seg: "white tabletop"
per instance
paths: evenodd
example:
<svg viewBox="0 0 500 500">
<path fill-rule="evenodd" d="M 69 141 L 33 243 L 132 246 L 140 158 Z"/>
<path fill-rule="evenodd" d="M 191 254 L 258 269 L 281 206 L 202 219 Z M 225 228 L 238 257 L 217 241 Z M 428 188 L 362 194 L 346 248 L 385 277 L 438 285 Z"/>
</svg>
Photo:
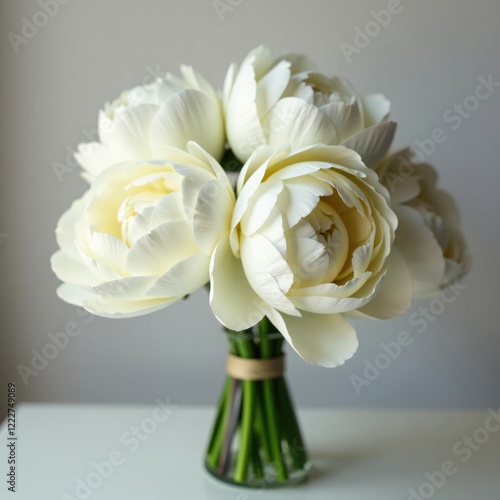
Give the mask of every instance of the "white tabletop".
<svg viewBox="0 0 500 500">
<path fill-rule="evenodd" d="M 204 471 L 202 461 L 213 417 L 213 409 L 198 407 L 179 407 L 171 405 L 159 410 L 154 407 L 24 404 L 17 407 L 16 451 L 17 483 L 16 494 L 9 494 L 4 472 L 7 468 L 7 428 L 4 420 L 0 432 L 2 483 L 0 487 L 0 498 L 23 500 L 161 500 L 169 499 L 192 500 L 338 499 L 343 500 L 403 500 L 407 499 L 496 500 L 500 499 L 500 410 L 465 412 L 407 412 L 391 411 L 301 410 L 299 415 L 313 465 L 309 481 L 302 485 L 276 490 L 256 490 L 232 487 L 217 482 Z M 133 436 L 138 427 L 141 435 Z"/>
</svg>

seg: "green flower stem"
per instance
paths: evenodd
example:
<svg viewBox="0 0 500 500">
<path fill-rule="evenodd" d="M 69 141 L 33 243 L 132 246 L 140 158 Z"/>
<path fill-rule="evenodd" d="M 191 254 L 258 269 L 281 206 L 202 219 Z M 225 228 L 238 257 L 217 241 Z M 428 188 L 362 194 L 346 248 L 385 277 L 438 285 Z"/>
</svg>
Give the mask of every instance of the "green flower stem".
<svg viewBox="0 0 500 500">
<path fill-rule="evenodd" d="M 299 469 L 303 468 L 307 461 L 306 451 L 298 423 L 296 419 L 293 404 L 285 382 L 283 378 L 281 378 L 277 381 L 280 387 L 280 407 L 284 415 L 283 419 L 286 424 L 287 439 L 291 448 L 290 452 L 292 459 L 295 468 Z"/>
<path fill-rule="evenodd" d="M 259 434 L 256 432 L 254 436 L 254 440 L 252 446 L 252 466 L 254 473 L 256 479 L 262 479 L 264 475 L 263 466 L 262 468 L 262 463 L 259 452 L 260 448 Z"/>
<path fill-rule="evenodd" d="M 245 380 L 243 382 L 243 402 L 241 426 L 241 436 L 240 447 L 237 459 L 234 477 L 235 481 L 243 484 L 247 479 L 249 462 L 252 450 L 252 444 L 255 407 L 255 386 L 253 381 Z"/>
<path fill-rule="evenodd" d="M 270 331 L 271 324 L 267 318 L 268 317 L 264 317 L 259 324 L 259 333 L 261 349 L 261 357 L 264 359 L 269 358 L 273 356 L 272 348 L 270 338 L 269 340 L 268 334 Z"/>
<path fill-rule="evenodd" d="M 270 443 L 270 439 L 268 431 L 268 428 L 266 424 L 264 408 L 265 404 L 264 400 L 263 383 L 258 381 L 256 384 L 257 409 L 256 416 L 256 424 L 257 432 L 259 433 L 264 455 L 266 462 L 272 462 L 272 453 Z"/>
<path fill-rule="evenodd" d="M 256 447 L 254 436 L 254 431 L 256 402 L 256 382 L 247 380 L 242 381 L 243 391 L 243 402 L 241 422 L 240 447 L 236 463 L 234 478 L 236 482 L 244 483 L 247 479 L 250 459 L 253 454 L 251 449 Z M 239 356 L 243 358 L 255 358 L 255 347 L 253 337 L 247 334 L 246 336 L 238 339 L 237 344 Z"/>
<path fill-rule="evenodd" d="M 230 377 L 226 377 L 225 383 L 219 404 L 213 432 L 209 445 L 207 455 L 207 462 L 209 466 L 215 469 L 217 467 L 224 436 L 223 432 L 227 425 L 229 414 L 227 410 L 228 403 L 231 384 L 231 380 Z"/>
<path fill-rule="evenodd" d="M 224 474 L 227 472 L 231 459 L 231 444 L 239 426 L 240 408 L 242 397 L 241 381 L 236 379 L 231 378 L 230 391 L 228 397 L 227 411 L 228 417 L 226 428 L 224 430 L 224 437 L 220 455 L 218 462 L 218 470 L 220 474 Z"/>
<path fill-rule="evenodd" d="M 267 427 L 269 431 L 270 445 L 273 460 L 276 470 L 278 481 L 285 481 L 288 477 L 285 462 L 281 445 L 281 440 L 279 430 L 277 410 L 276 406 L 277 400 L 277 394 L 275 394 L 275 379 L 261 381 L 263 385 L 264 407 L 264 411 Z M 263 359 L 270 358 L 276 355 L 276 346 L 277 342 L 271 342 L 268 336 L 271 324 L 265 316 L 259 325 L 259 331 L 261 343 L 261 355 Z"/>
<path fill-rule="evenodd" d="M 281 441 L 279 431 L 277 414 L 275 405 L 276 401 L 273 380 L 263 380 L 264 390 L 265 410 L 266 418 L 269 430 L 271 447 L 274 465 L 276 469 L 277 477 L 279 481 L 285 481 L 288 477 L 282 450 L 281 447 Z"/>
</svg>

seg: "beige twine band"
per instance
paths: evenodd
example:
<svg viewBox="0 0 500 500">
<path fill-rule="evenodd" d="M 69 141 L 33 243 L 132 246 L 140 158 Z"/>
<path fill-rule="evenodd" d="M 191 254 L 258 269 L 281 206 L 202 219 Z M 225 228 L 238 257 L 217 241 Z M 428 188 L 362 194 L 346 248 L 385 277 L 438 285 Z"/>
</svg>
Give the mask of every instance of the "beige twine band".
<svg viewBox="0 0 500 500">
<path fill-rule="evenodd" d="M 276 378 L 282 376 L 284 373 L 285 366 L 283 354 L 274 358 L 266 359 L 251 359 L 238 357 L 228 353 L 226 369 L 227 373 L 233 378 L 243 380 L 266 380 Z"/>
</svg>

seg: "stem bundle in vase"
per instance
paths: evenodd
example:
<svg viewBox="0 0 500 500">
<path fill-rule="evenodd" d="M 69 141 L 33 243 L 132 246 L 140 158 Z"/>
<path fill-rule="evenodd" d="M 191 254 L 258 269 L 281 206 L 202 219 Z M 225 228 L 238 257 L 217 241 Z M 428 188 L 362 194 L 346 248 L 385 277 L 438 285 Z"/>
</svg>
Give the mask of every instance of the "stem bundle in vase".
<svg viewBox="0 0 500 500">
<path fill-rule="evenodd" d="M 253 361 L 253 369 L 249 371 L 246 379 L 244 374 L 234 376 L 228 373 L 217 411 L 215 422 L 206 457 L 206 466 L 213 475 L 228 482 L 257 487 L 266 487 L 276 484 L 301 481 L 308 472 L 309 462 L 287 385 L 282 372 L 268 373 L 259 373 L 259 362 L 265 360 L 283 366 L 283 337 L 272 326 L 265 317 L 256 328 L 241 332 L 228 331 L 229 355 Z M 252 364 L 247 364 L 250 369 Z"/>
</svg>

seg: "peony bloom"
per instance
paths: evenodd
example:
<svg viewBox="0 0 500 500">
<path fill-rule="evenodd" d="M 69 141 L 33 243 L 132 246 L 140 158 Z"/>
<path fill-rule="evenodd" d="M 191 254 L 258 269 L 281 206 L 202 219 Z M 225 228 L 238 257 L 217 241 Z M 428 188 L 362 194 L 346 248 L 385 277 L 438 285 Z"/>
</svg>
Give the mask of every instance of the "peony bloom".
<svg viewBox="0 0 500 500">
<path fill-rule="evenodd" d="M 141 315 L 164 307 L 194 291 L 208 282 L 210 256 L 220 238 L 228 231 L 234 204 L 234 192 L 225 173 L 217 162 L 197 144 L 189 143 L 187 152 L 177 151 L 171 161 L 125 162 L 108 168 L 96 178 L 91 187 L 60 219 L 56 232 L 60 250 L 52 256 L 52 267 L 57 276 L 65 283 L 58 288 L 58 296 L 69 303 L 81 306 L 95 314 L 108 317 L 123 317 Z"/>
<path fill-rule="evenodd" d="M 84 170 L 83 176 L 90 182 L 108 166 L 121 162 L 134 160 L 139 161 L 153 158 L 169 160 L 171 147 L 186 150 L 188 141 L 197 142 L 218 161 L 224 153 L 225 140 L 224 121 L 220 99 L 210 84 L 190 67 L 181 66 L 182 79 L 168 73 L 165 79 L 157 79 L 153 84 L 137 87 L 123 93 L 120 97 L 100 111 L 98 127 L 100 142 L 85 143 L 80 145 L 75 157 Z"/>
<path fill-rule="evenodd" d="M 309 362 L 325 366 L 338 366 L 355 353 L 358 344 L 354 329 L 341 315 L 348 314 L 385 318 L 397 316 L 408 308 L 412 299 L 411 280 L 404 262 L 392 248 L 398 218 L 388 206 L 389 196 L 373 171 L 365 166 L 356 152 L 340 146 L 315 145 L 296 152 L 286 147 L 277 152 L 266 146 L 259 148 L 243 167 L 238 180 L 238 194 L 229 234 L 218 243 L 210 264 L 211 308 L 221 323 L 233 330 L 243 330 L 255 325 L 266 315 L 298 353 Z"/>
<path fill-rule="evenodd" d="M 276 150 L 289 143 L 294 150 L 320 143 L 331 145 L 343 145 L 358 152 L 368 167 L 374 167 L 386 154 L 391 144 L 395 131 L 395 123 L 388 121 L 390 103 L 384 96 L 377 94 L 360 97 L 347 82 L 339 78 L 328 78 L 316 72 L 312 63 L 304 56 L 292 54 L 274 60 L 268 49 L 260 47 L 250 52 L 238 69 L 234 64 L 229 68 L 224 85 L 224 104 L 226 116 L 226 131 L 230 147 L 240 161 L 245 162 L 259 145 L 268 144 Z"/>
<path fill-rule="evenodd" d="M 395 246 L 399 249 L 409 268 L 413 279 L 415 298 L 430 297 L 440 292 L 440 290 L 466 273 L 470 263 L 465 241 L 461 231 L 459 213 L 453 198 L 446 192 L 437 188 L 437 173 L 430 164 L 419 164 L 413 161 L 411 149 L 404 149 L 391 155 L 375 168 L 391 196 L 391 205 L 398 217 L 399 223 L 396 235 Z"/>
</svg>

